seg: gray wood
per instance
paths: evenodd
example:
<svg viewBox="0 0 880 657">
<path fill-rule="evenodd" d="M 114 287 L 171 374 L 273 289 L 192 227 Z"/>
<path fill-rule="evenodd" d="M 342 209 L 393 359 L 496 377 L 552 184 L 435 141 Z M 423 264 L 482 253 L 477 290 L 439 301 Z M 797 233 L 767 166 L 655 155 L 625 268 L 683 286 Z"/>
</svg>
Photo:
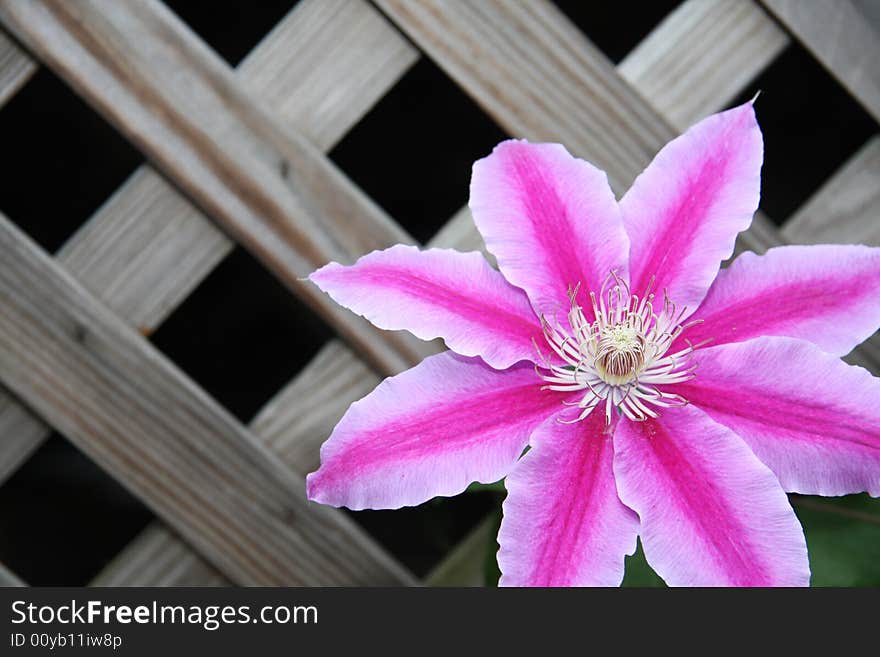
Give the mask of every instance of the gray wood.
<svg viewBox="0 0 880 657">
<path fill-rule="evenodd" d="M 874 136 L 866 144 L 796 211 L 783 228 L 783 234 L 793 242 L 806 243 L 863 243 L 880 247 L 880 136 Z"/>
<path fill-rule="evenodd" d="M 122 131 L 182 190 L 350 341 L 367 360 L 382 372 L 396 372 L 419 360 L 426 353 L 419 342 L 403 334 L 377 331 L 361 318 L 340 308 L 302 278 L 329 259 L 348 263 L 363 252 L 411 239 L 307 140 L 286 128 L 249 97 L 225 64 L 158 0 L 124 3 L 103 0 L 19 2 L 0 1 L 0 21 Z"/>
<path fill-rule="evenodd" d="M 761 7 L 751 0 L 687 0 L 675 10 L 617 65 L 621 76 L 635 88 L 676 128 L 681 131 L 730 102 L 788 45 L 789 39 Z"/>
<path fill-rule="evenodd" d="M 230 251 L 234 243 L 192 204 L 149 166 L 142 166 L 59 251 L 57 259 L 95 295 L 144 333 L 151 333 Z M 410 67 L 416 52 L 369 4 L 342 0 L 302 0 L 243 62 L 237 73 L 266 104 L 293 122 L 309 116 L 306 125 L 290 124 L 323 140 L 327 149 L 359 119 L 352 108 L 365 112 Z M 0 482 L 4 481 L 43 441 L 49 429 L 0 390 Z M 311 93 L 297 93 L 300 65 L 340 90 L 322 104 L 320 114 L 309 113 L 318 101 Z M 336 49 L 331 56 L 323 50 L 326 40 L 344 42 L 359 53 L 356 66 Z M 320 25 L 326 38 L 308 41 L 312 27 Z M 365 90 L 356 80 L 372 80 L 375 86 Z M 278 89 L 285 89 L 291 95 L 285 99 Z M 295 57 L 299 65 L 293 66 L 290 57 Z M 269 72 L 260 74 L 262 67 L 269 67 Z M 14 426 L 15 432 L 3 430 Z"/>
<path fill-rule="evenodd" d="M 35 62 L 25 53 L 4 33 L 0 30 L 0 107 L 10 100 L 15 94 L 32 76 L 38 68 Z"/>
<path fill-rule="evenodd" d="M 307 585 L 409 583 L 412 578 L 337 510 L 307 503 L 303 494 L 304 483 L 138 333 L 115 316 L 5 218 L 1 218 L 0 233 L 0 380 L 165 520 L 226 576 L 241 584 Z"/>
<path fill-rule="evenodd" d="M 848 90 L 876 120 L 880 120 L 880 33 L 850 0 L 760 0 L 782 23 Z"/>
</svg>

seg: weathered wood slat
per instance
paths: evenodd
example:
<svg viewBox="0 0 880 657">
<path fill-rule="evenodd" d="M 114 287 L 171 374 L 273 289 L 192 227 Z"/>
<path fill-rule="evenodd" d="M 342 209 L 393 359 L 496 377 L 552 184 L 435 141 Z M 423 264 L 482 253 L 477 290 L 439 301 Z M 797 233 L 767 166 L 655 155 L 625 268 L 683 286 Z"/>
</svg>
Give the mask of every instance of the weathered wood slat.
<svg viewBox="0 0 880 657">
<path fill-rule="evenodd" d="M 2 564 L 0 564 L 0 586 L 7 587 L 17 587 L 26 586 L 26 584 L 16 575 L 10 571 Z"/>
<path fill-rule="evenodd" d="M 5 218 L 0 223 L 0 380 L 162 517 L 234 582 L 246 584 L 336 584 L 409 582 L 411 577 L 338 511 L 305 502 L 303 482 L 141 336 L 114 315 Z"/>
<path fill-rule="evenodd" d="M 364 114 L 411 65 L 418 54 L 370 4 L 343 0 L 302 0 L 242 63 L 237 73 L 260 98 L 327 150 L 360 118 L 355 109 Z M 167 316 L 232 248 L 232 242 L 148 165 L 141 167 L 58 253 L 58 259 L 96 296 L 145 333 L 150 332 Z M 135 541 L 97 580 L 100 584 L 141 585 L 154 581 L 155 585 L 217 583 L 216 571 L 199 559 L 176 536 L 154 524 L 142 540 Z M 0 393 L 0 481 L 4 480 L 45 440 L 50 428 L 7 395 Z M 319 100 L 310 93 L 296 93 L 303 68 L 341 91 L 323 100 L 319 115 L 309 111 Z M 187 550 L 190 555 L 169 573 L 155 568 L 142 571 L 136 564 L 166 563 Z M 323 50 L 327 41 L 344 43 L 359 54 L 355 62 L 336 49 L 331 57 Z M 320 23 L 324 40 L 309 40 L 311 29 Z M 164 545 L 172 555 L 166 559 L 157 558 L 157 550 Z M 353 373 L 366 370 L 359 360 L 353 359 Z M 361 85 L 366 79 L 374 83 L 369 89 Z M 140 573 L 139 578 L 125 580 Z"/>
<path fill-rule="evenodd" d="M 303 475 L 316 469 L 319 463 L 319 448 L 351 404 L 371 391 L 379 382 L 379 377 L 341 341 L 332 341 L 325 346 L 311 362 L 258 413 L 251 425 L 252 431 L 294 471 Z M 217 583 L 213 570 L 194 554 L 186 544 L 169 530 L 154 522 L 146 532 L 126 548 L 92 583 L 97 586 L 179 586 L 197 583 L 212 585 Z M 440 232 L 429 246 L 472 250 L 472 233 Z M 181 560 L 172 573 L 161 569 L 146 569 L 141 566 L 157 561 L 167 563 Z"/>
<path fill-rule="evenodd" d="M 239 74 L 257 97 L 269 105 L 275 115 L 324 151 L 330 150 L 339 140 L 387 91 L 419 57 L 418 51 L 391 26 L 384 17 L 369 4 L 358 0 L 306 0 L 300 2 L 291 12 L 240 65 Z"/>
<path fill-rule="evenodd" d="M 4 0 L 0 4 L 0 21 L 143 150 L 154 163 L 203 209 L 358 348 L 363 357 L 383 372 L 396 372 L 425 355 L 422 345 L 405 334 L 378 332 L 364 320 L 341 309 L 301 278 L 328 260 L 351 261 L 358 253 L 411 239 L 307 140 L 287 129 L 249 98 L 227 67 L 158 0 L 129 3 L 89 0 L 73 3 L 50 0 L 24 3 Z"/>
<path fill-rule="evenodd" d="M 682 131 L 703 117 L 716 111 L 738 95 L 789 43 L 788 37 L 764 11 L 761 7 L 751 0 L 690 0 L 683 3 L 674 11 L 617 66 L 621 76 L 637 89 L 675 128 Z"/>
<path fill-rule="evenodd" d="M 607 172 L 612 186 L 618 194 L 624 192 L 663 144 L 678 133 L 669 120 L 663 117 L 615 69 L 612 63 L 553 5 L 543 0 L 523 4 L 510 0 L 488 0 L 478 3 L 434 0 L 412 3 L 401 0 L 377 0 L 377 4 L 493 117 L 513 135 L 536 141 L 560 141 L 573 153 L 592 162 Z M 760 251 L 779 241 L 768 220 L 759 213 L 752 228 L 740 236 L 740 247 Z"/>
<path fill-rule="evenodd" d="M 480 587 L 485 585 L 485 563 L 487 556 L 489 542 L 496 537 L 492 534 L 498 530 L 493 517 L 489 516 L 482 521 L 463 538 L 453 549 L 425 578 L 426 586 L 445 587 Z"/>
<path fill-rule="evenodd" d="M 148 334 L 196 287 L 232 248 L 233 244 L 211 221 L 148 165 L 138 170 L 61 249 L 57 258 L 88 289 L 121 316 Z M 327 149 L 359 119 L 352 108 L 365 112 L 411 65 L 417 53 L 370 4 L 340 0 L 302 0 L 244 61 L 237 73 L 261 100 L 293 122 L 308 116 L 306 124 L 289 124 L 322 141 Z M 0 391 L 0 483 L 41 444 L 49 429 Z M 300 65 L 340 90 L 322 104 L 322 114 L 309 113 L 317 101 L 310 93 L 296 93 Z M 331 58 L 323 51 L 325 40 L 308 40 L 313 25 L 320 24 L 326 40 L 344 42 L 360 54 L 356 65 L 336 50 Z M 375 86 L 364 90 L 358 80 L 373 80 Z M 284 98 L 278 89 L 286 89 L 291 96 Z M 269 73 L 259 74 L 262 66 L 270 67 Z M 15 426 L 15 434 L 1 429 Z"/>
<path fill-rule="evenodd" d="M 848 242 L 880 246 L 880 136 L 874 136 L 818 190 L 808 200 L 784 225 L 782 233 L 793 242 L 810 243 Z"/>
<path fill-rule="evenodd" d="M 0 31 L 0 108 L 31 78 L 37 69 L 37 64 L 25 53 L 4 33 Z"/>
<path fill-rule="evenodd" d="M 229 580 L 195 553 L 187 544 L 160 523 L 153 523 L 112 560 L 91 582 L 90 586 L 220 586 L 230 585 Z"/>
<path fill-rule="evenodd" d="M 854 4 L 848 0 L 836 0 L 829 2 L 818 0 L 760 0 L 770 11 L 848 90 L 876 120 L 880 121 L 880 36 Z"/>
<path fill-rule="evenodd" d="M 783 227 L 785 237 L 796 243 L 861 243 L 880 246 L 880 136 L 874 136 L 818 190 L 808 200 Z M 850 362 L 860 365 L 877 373 L 880 360 L 880 334 L 875 334 L 845 359 Z"/>
</svg>

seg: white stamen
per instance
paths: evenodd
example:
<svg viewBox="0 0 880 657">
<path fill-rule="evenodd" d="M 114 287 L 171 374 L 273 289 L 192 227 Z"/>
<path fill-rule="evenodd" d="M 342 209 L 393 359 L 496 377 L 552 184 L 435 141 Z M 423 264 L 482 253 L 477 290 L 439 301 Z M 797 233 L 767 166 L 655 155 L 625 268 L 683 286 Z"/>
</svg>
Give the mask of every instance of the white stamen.
<svg viewBox="0 0 880 657">
<path fill-rule="evenodd" d="M 535 344 L 544 365 L 535 369 L 546 384 L 544 389 L 562 392 L 586 391 L 580 402 L 567 401 L 563 404 L 577 408 L 579 413 L 575 418 L 558 420 L 564 423 L 580 422 L 604 401 L 606 424 L 611 424 L 614 410 L 631 420 L 640 421 L 659 416 L 658 409 L 688 404 L 680 395 L 662 391 L 662 387 L 690 380 L 695 376 L 692 355 L 703 343 L 668 354 L 668 350 L 686 329 L 698 322 L 681 323 L 687 308 L 678 309 L 665 293 L 661 312 L 655 315 L 651 290 L 653 279 L 642 297 L 631 294 L 627 283 L 613 271 L 607 278 L 598 294 L 589 292 L 594 319 L 590 324 L 576 300 L 581 284 L 569 290 L 570 309 L 568 313 L 569 328 L 562 327 L 555 319 L 553 323 L 542 317 L 542 328 L 548 346 L 565 364 L 551 363 Z"/>
</svg>

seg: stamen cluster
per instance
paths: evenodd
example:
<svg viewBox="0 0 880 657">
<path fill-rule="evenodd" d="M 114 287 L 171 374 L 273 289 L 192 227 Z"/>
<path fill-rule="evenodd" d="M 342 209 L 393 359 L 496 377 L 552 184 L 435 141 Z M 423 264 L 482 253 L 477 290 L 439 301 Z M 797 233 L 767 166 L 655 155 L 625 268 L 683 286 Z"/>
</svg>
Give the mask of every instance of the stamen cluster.
<svg viewBox="0 0 880 657">
<path fill-rule="evenodd" d="M 547 384 L 544 389 L 567 392 L 586 390 L 580 402 L 562 402 L 579 408 L 577 417 L 562 422 L 571 423 L 583 420 L 604 401 L 606 424 L 611 424 L 614 409 L 631 420 L 640 421 L 659 416 L 656 408 L 684 405 L 688 402 L 679 395 L 663 390 L 663 386 L 687 381 L 695 376 L 692 354 L 702 343 L 668 354 L 670 347 L 685 330 L 697 322 L 681 323 L 687 308 L 678 309 L 665 293 L 660 313 L 654 311 L 653 279 L 642 297 L 632 294 L 627 283 L 613 271 L 606 279 L 598 295 L 591 291 L 590 295 L 593 321 L 588 320 L 577 300 L 580 284 L 569 290 L 568 327 L 542 317 L 542 327 L 547 344 L 563 362 L 551 361 L 538 349 L 544 364 L 537 372 Z"/>
</svg>

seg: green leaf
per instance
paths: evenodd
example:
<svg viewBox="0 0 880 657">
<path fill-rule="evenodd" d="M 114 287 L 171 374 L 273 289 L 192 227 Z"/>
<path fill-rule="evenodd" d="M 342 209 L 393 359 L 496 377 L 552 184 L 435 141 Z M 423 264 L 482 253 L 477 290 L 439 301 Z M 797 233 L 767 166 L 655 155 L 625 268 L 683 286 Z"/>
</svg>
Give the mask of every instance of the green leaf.
<svg viewBox="0 0 880 657">
<path fill-rule="evenodd" d="M 809 552 L 812 575 L 811 586 L 880 586 L 880 500 L 864 495 L 856 495 L 834 498 L 811 497 L 791 495 L 792 503 L 804 528 Z"/>
<path fill-rule="evenodd" d="M 467 493 L 475 493 L 487 491 L 506 494 L 506 489 L 504 485 L 504 481 L 503 479 L 496 482 L 486 484 L 477 482 L 471 483 L 465 491 Z"/>
<path fill-rule="evenodd" d="M 639 539 L 636 551 L 634 555 L 626 557 L 625 564 L 625 574 L 622 586 L 627 587 L 665 587 L 665 583 L 655 572 L 646 561 L 640 540 Z"/>
</svg>

